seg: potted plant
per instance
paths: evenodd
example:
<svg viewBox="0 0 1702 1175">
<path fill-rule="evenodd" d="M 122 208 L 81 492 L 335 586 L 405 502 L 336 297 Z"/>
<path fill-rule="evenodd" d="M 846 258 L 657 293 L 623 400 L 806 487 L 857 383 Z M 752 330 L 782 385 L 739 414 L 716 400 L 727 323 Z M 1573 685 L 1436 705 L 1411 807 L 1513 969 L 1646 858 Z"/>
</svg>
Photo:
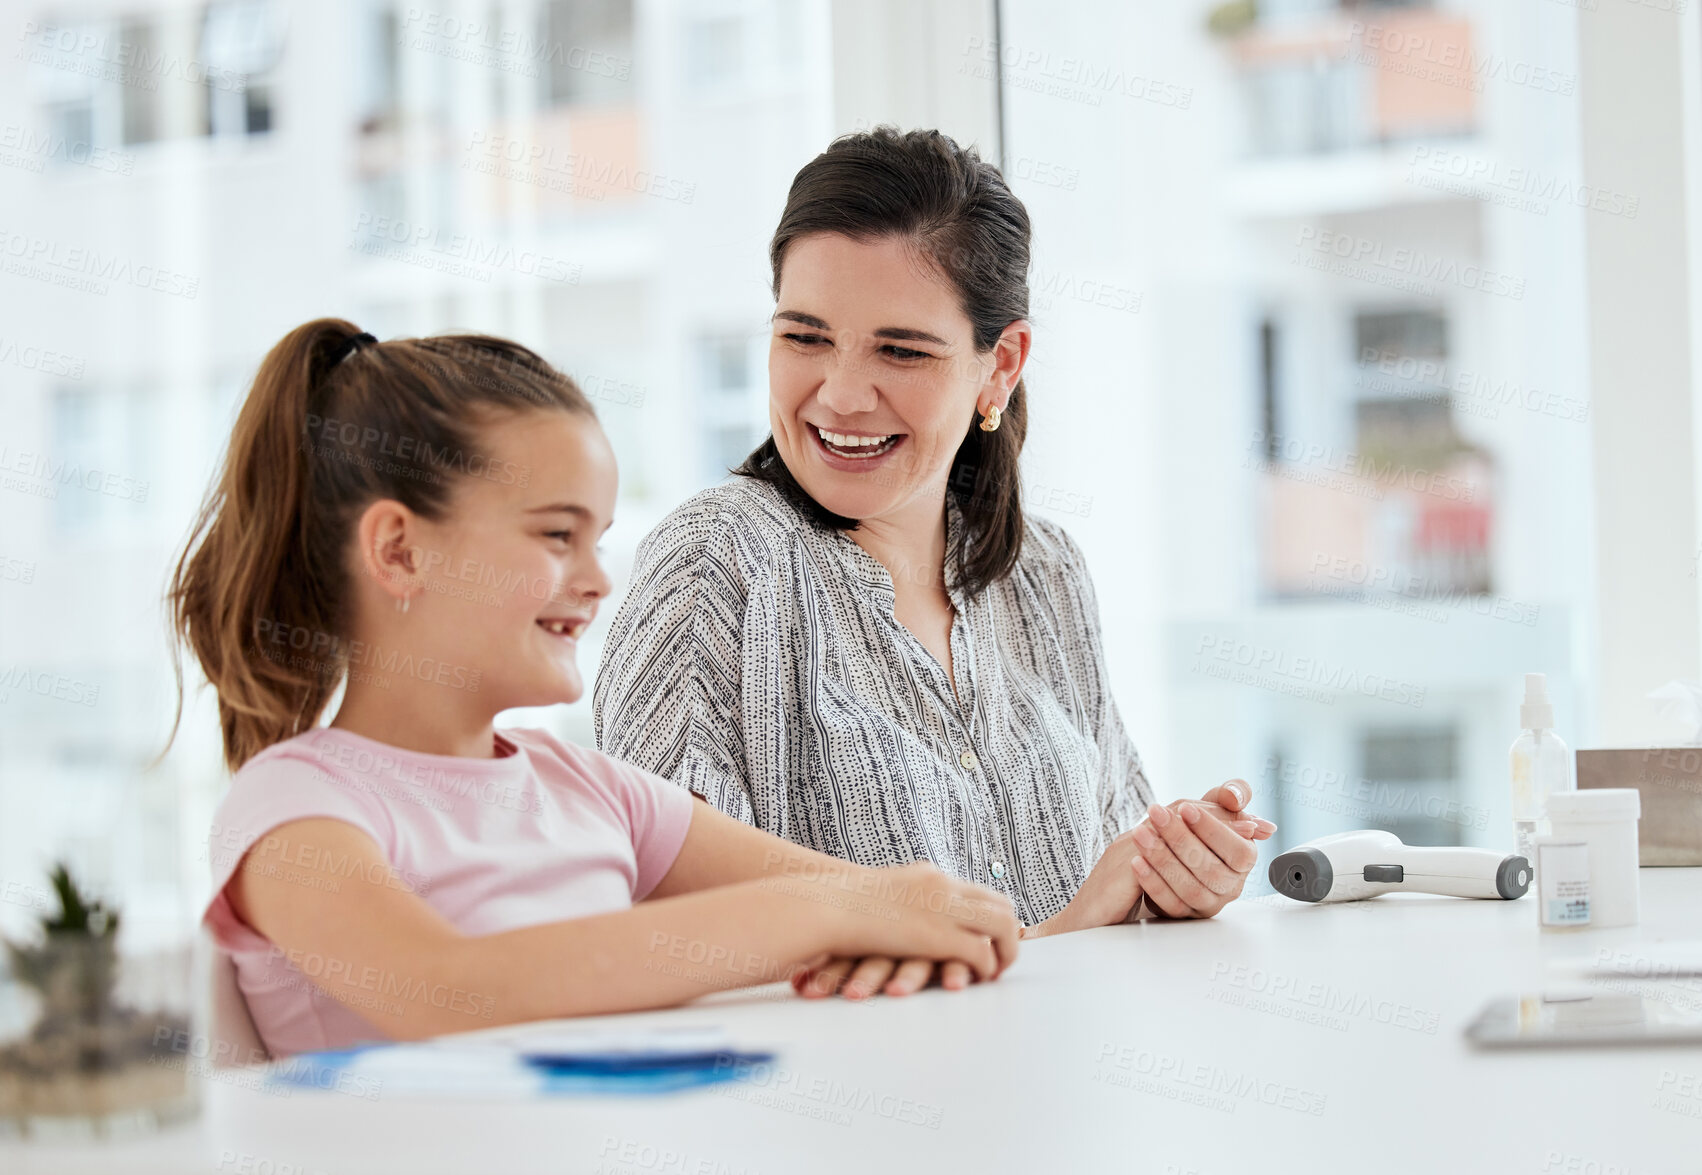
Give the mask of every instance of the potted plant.
<svg viewBox="0 0 1702 1175">
<path fill-rule="evenodd" d="M 167 1119 L 189 1112 L 195 1106 L 185 1042 L 189 1040 L 189 1017 L 177 1011 L 138 1009 L 120 995 L 122 962 L 116 946 L 121 914 L 101 901 L 87 899 L 63 863 L 52 870 L 50 880 L 60 908 L 56 916 L 42 917 L 40 943 L 4 942 L 12 976 L 37 1004 L 33 1022 L 21 1037 L 0 1046 L 0 1120 L 12 1120 L 26 1132 L 40 1119 L 82 1119 L 102 1133 L 116 1120 Z"/>
</svg>

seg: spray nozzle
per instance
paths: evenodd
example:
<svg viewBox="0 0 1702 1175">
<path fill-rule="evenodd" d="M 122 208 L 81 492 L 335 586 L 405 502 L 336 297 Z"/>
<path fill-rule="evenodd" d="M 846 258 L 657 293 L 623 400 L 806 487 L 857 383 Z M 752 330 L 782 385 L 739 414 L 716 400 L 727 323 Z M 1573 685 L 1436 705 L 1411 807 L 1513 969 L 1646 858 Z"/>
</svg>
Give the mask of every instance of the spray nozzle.
<svg viewBox="0 0 1702 1175">
<path fill-rule="evenodd" d="M 1547 693 L 1545 673 L 1526 673 L 1525 678 L 1525 694 L 1520 710 L 1521 729 L 1549 730 L 1553 728 L 1553 708 Z"/>
</svg>

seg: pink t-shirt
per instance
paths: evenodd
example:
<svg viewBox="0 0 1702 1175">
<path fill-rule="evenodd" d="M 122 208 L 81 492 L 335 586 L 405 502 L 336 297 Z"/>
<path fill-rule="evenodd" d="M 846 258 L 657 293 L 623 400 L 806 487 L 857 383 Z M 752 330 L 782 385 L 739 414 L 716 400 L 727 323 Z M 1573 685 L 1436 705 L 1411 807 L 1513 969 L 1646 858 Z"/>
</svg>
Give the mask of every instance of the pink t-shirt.
<svg viewBox="0 0 1702 1175">
<path fill-rule="evenodd" d="M 384 1026 L 405 995 L 467 1014 L 467 1028 L 485 1027 L 494 1002 L 488 993 L 422 988 L 419 980 L 367 968 L 348 973 L 316 955 L 286 954 L 238 918 L 224 890 L 249 848 L 288 822 L 319 816 L 342 820 L 364 831 L 382 849 L 396 876 L 386 884 L 415 893 L 465 934 L 476 936 L 629 908 L 653 889 L 676 860 L 691 820 L 691 798 L 686 789 L 596 751 L 563 742 L 540 729 L 499 730 L 493 759 L 417 754 L 342 730 L 323 727 L 272 746 L 241 767 L 217 810 L 209 842 L 215 892 L 202 918 L 219 946 L 234 959 L 238 983 L 264 1043 L 275 1056 L 389 1038 Z M 281 835 L 284 865 L 304 885 L 330 890 L 362 883 L 358 863 L 337 860 Z M 326 995 L 315 982 L 337 989 L 339 1000 Z"/>
</svg>

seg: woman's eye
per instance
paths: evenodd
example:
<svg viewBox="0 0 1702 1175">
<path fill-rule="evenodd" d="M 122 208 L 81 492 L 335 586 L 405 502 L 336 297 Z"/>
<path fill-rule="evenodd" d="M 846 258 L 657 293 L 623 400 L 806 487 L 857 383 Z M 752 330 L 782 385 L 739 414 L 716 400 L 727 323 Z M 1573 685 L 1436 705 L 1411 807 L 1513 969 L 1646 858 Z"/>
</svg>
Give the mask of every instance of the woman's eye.
<svg viewBox="0 0 1702 1175">
<path fill-rule="evenodd" d="M 909 360 L 932 357 L 929 353 L 902 347 L 889 345 L 882 348 L 883 353 L 894 359 Z"/>
<path fill-rule="evenodd" d="M 813 334 L 786 333 L 782 336 L 787 340 L 805 346 L 809 346 L 826 343 L 827 341 L 824 336 Z"/>
<path fill-rule="evenodd" d="M 556 531 L 546 532 L 545 537 L 559 540 L 565 543 L 571 542 L 574 532 L 566 530 Z"/>
</svg>

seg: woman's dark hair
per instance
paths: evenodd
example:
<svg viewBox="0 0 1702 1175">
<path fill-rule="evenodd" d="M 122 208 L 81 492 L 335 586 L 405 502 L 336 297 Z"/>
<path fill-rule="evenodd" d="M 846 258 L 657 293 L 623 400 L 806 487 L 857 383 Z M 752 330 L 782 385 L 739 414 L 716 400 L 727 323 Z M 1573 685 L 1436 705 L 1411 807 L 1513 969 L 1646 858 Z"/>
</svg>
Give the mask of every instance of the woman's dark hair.
<svg viewBox="0 0 1702 1175">
<path fill-rule="evenodd" d="M 990 351 L 1009 323 L 1027 317 L 1030 222 L 1023 204 L 1010 192 L 997 168 L 936 130 L 902 131 L 886 126 L 839 138 L 797 173 L 769 249 L 776 297 L 787 248 L 804 236 L 831 232 L 860 242 L 895 237 L 911 243 L 951 283 L 972 326 L 976 350 Z M 950 470 L 947 492 L 955 496 L 965 521 L 956 549 L 947 553 L 948 566 L 961 589 L 972 595 L 1010 573 L 1019 557 L 1024 527 L 1020 496 L 1019 458 L 1026 431 L 1026 396 L 1021 380 L 1012 391 L 996 432 L 982 432 L 972 414 Z M 786 467 L 771 436 L 733 472 L 781 487 L 821 525 L 854 530 L 857 520 L 832 513 L 809 497 Z"/>
<path fill-rule="evenodd" d="M 360 513 L 374 500 L 393 499 L 426 518 L 442 518 L 459 477 L 513 479 L 524 476 L 479 449 L 479 426 L 505 413 L 546 409 L 596 416 L 581 389 L 538 355 L 510 341 L 476 334 L 377 341 L 347 321 L 324 317 L 291 330 L 264 358 L 235 424 L 221 471 L 200 511 L 168 587 L 178 705 L 171 737 L 175 738 L 184 703 L 180 644 L 188 644 L 217 692 L 225 761 L 233 772 L 259 751 L 314 726 L 347 669 L 349 580 L 345 546 Z"/>
</svg>

